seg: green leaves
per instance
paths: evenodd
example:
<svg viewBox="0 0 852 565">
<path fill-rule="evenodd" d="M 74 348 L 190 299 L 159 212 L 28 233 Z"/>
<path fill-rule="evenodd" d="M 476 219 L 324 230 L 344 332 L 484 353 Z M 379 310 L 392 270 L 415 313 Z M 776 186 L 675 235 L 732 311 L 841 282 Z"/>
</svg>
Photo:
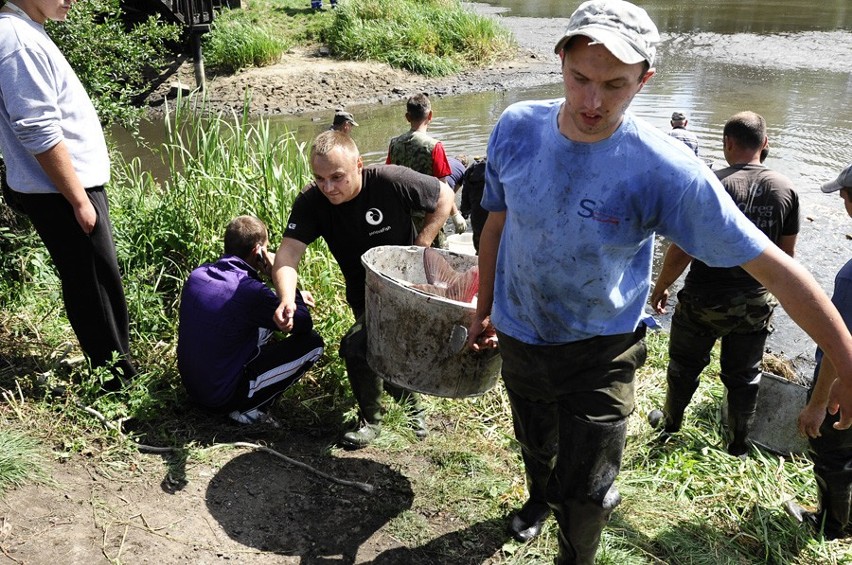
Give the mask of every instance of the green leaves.
<svg viewBox="0 0 852 565">
<path fill-rule="evenodd" d="M 134 105 L 150 82 L 164 66 L 171 53 L 171 48 L 180 35 L 180 28 L 175 25 L 163 23 L 154 17 L 128 30 L 121 19 L 119 0 L 91 0 L 74 4 L 65 23 L 48 22 L 46 28 L 77 74 L 93 101 L 103 124 L 119 123 L 133 128 L 144 110 Z"/>
</svg>

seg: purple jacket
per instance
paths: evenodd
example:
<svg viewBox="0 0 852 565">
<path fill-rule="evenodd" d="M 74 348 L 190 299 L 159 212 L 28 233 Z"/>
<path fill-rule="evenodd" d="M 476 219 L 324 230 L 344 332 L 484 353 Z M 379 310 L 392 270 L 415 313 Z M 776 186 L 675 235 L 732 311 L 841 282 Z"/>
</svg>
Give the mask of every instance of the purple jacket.
<svg viewBox="0 0 852 565">
<path fill-rule="evenodd" d="M 180 307 L 177 354 L 179 371 L 187 391 L 192 399 L 208 407 L 214 408 L 225 404 L 234 392 L 245 365 L 258 354 L 259 328 L 277 329 L 272 317 L 280 302 L 275 293 L 260 280 L 258 272 L 237 256 L 226 255 L 214 263 L 205 264 L 193 270 L 183 288 Z M 306 305 L 297 290 L 293 334 L 312 331 L 312 321 Z"/>
</svg>

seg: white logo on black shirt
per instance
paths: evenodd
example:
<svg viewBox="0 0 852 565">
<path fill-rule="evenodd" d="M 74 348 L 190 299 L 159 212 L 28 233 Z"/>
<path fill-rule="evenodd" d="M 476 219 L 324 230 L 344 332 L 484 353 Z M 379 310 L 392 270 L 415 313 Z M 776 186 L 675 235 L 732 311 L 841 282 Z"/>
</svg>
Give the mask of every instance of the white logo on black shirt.
<svg viewBox="0 0 852 565">
<path fill-rule="evenodd" d="M 383 214 L 379 209 L 375 208 L 370 208 L 366 213 L 365 218 L 368 224 L 375 226 L 381 224 L 383 220 Z"/>
<path fill-rule="evenodd" d="M 296 228 L 296 224 L 294 223 L 289 223 L 287 228 L 292 230 Z"/>
</svg>

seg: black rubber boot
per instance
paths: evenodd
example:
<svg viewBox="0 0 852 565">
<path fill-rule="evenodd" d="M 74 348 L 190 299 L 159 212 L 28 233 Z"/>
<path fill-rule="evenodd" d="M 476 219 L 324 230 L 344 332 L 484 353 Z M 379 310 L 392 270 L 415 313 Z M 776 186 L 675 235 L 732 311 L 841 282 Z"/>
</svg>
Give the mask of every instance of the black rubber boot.
<svg viewBox="0 0 852 565">
<path fill-rule="evenodd" d="M 381 433 L 381 424 L 372 424 L 363 420 L 357 429 L 346 433 L 342 437 L 342 442 L 344 446 L 353 449 L 358 449 L 366 447 L 376 439 Z"/>
<path fill-rule="evenodd" d="M 522 542 L 527 542 L 540 534 L 542 525 L 551 512 L 548 504 L 550 487 L 556 484 L 551 480 L 556 460 L 558 435 L 555 407 L 549 406 L 544 407 L 539 403 L 528 401 L 507 388 L 512 408 L 515 435 L 522 447 L 521 451 L 529 497 L 520 510 L 512 516 L 507 529 L 508 534 L 516 540 Z"/>
<path fill-rule="evenodd" d="M 728 388 L 728 429 L 730 441 L 727 447 L 728 453 L 736 457 L 743 458 L 747 457 L 749 448 L 748 436 L 754 422 L 756 410 L 758 391 L 756 385 L 734 389 Z"/>
<path fill-rule="evenodd" d="M 830 540 L 847 537 L 851 534 L 852 524 L 850 520 L 850 508 L 852 508 L 852 473 L 848 471 L 832 472 L 824 470 L 818 470 L 816 465 L 814 469 L 818 489 L 820 509 L 816 517 L 818 527 L 822 526 L 825 539 Z"/>
<path fill-rule="evenodd" d="M 755 411 L 736 413 L 732 412 L 729 405 L 728 420 L 728 427 L 731 440 L 727 447 L 728 454 L 744 459 L 748 456 L 749 445 L 748 436 L 755 418 Z"/>
<path fill-rule="evenodd" d="M 654 428 L 658 427 L 660 421 L 664 422 L 663 431 L 667 434 L 677 433 L 681 429 L 685 411 L 699 385 L 700 370 L 698 374 L 680 369 L 675 362 L 670 362 L 667 371 L 667 391 L 661 419 L 658 411 L 652 411 L 648 418 L 649 422 Z"/>
<path fill-rule="evenodd" d="M 574 418 L 569 433 L 560 435 L 560 459 L 564 459 L 565 468 L 557 467 L 555 476 L 558 483 L 559 502 L 551 504 L 559 525 L 559 552 L 557 563 L 561 565 L 593 565 L 603 529 L 615 507 L 620 503 L 621 499 L 614 482 L 619 471 L 626 437 L 627 419 L 612 422 L 598 423 Z"/>
<path fill-rule="evenodd" d="M 520 542 L 525 543 L 535 538 L 540 534 L 544 522 L 551 513 L 551 509 L 547 502 L 546 490 L 550 479 L 554 458 L 546 463 L 539 461 L 524 450 L 521 451 L 524 462 L 527 486 L 529 493 L 529 497 L 519 511 L 512 516 L 507 529 L 512 538 Z"/>
<path fill-rule="evenodd" d="M 383 390 L 383 381 L 369 366 L 366 360 L 367 347 L 366 330 L 361 315 L 340 342 L 339 354 L 344 360 L 353 395 L 357 402 L 360 411 L 361 421 L 358 429 L 344 434 L 342 441 L 347 447 L 356 448 L 362 448 L 369 444 L 380 434 L 383 417 L 383 412 L 381 404 L 381 397 Z"/>
</svg>

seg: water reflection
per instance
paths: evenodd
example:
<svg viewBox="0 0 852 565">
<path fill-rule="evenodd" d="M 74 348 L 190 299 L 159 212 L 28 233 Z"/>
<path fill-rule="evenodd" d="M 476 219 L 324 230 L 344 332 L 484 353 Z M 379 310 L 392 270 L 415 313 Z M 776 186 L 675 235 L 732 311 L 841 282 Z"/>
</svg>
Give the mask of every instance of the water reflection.
<svg viewBox="0 0 852 565">
<path fill-rule="evenodd" d="M 816 2 L 812 0 L 714 0 L 708 1 L 636 0 L 645 9 L 663 33 L 675 30 L 682 32 L 707 31 L 726 34 L 739 32 L 756 33 L 773 33 L 846 29 L 852 28 L 852 5 L 846 0 L 823 0 Z M 505 8 L 508 15 L 543 18 L 568 17 L 578 2 L 566 2 L 559 0 L 499 0 L 490 4 Z"/>
</svg>

